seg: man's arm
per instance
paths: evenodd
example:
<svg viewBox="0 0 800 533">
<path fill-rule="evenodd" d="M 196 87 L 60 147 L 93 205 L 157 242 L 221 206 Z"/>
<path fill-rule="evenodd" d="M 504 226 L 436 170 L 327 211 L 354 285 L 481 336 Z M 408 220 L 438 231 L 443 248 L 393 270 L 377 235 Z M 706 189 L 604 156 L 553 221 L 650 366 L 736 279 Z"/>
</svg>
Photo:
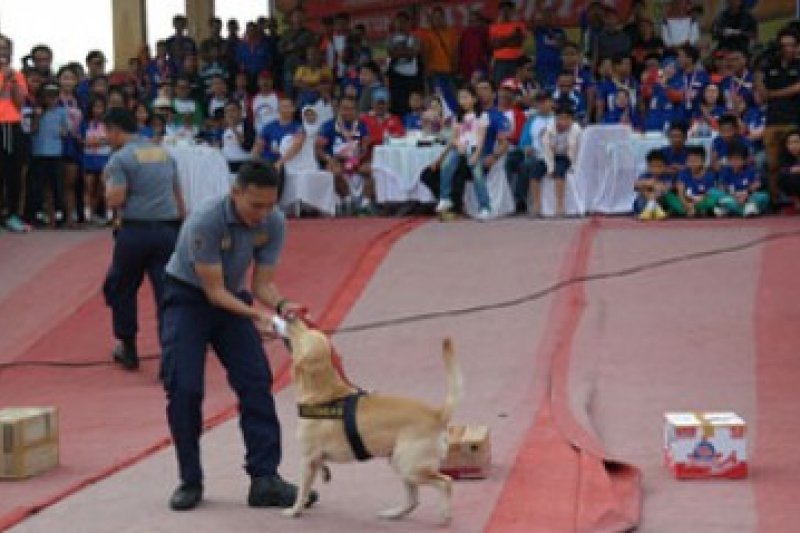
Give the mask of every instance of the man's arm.
<svg viewBox="0 0 800 533">
<path fill-rule="evenodd" d="M 301 150 L 305 141 L 305 132 L 298 132 L 293 138 L 291 146 L 287 150 L 275 163 L 276 168 L 280 168 L 284 166 L 286 162 L 292 160 Z"/>
<path fill-rule="evenodd" d="M 284 301 L 278 288 L 274 281 L 275 267 L 268 265 L 262 265 L 256 264 L 253 271 L 252 280 L 252 289 L 254 297 L 263 304 L 271 308 L 277 308 L 278 304 Z"/>
<path fill-rule="evenodd" d="M 233 294 L 225 287 L 222 265 L 218 264 L 199 263 L 195 262 L 194 267 L 202 286 L 202 290 L 212 305 L 232 313 L 249 318 L 256 321 L 265 319 L 265 315 L 255 307 L 248 305 Z"/>
<path fill-rule="evenodd" d="M 119 209 L 124 206 L 127 196 L 127 178 L 121 163 L 117 158 L 112 156 L 103 172 L 106 184 L 105 195 L 107 206 L 112 209 Z"/>
</svg>

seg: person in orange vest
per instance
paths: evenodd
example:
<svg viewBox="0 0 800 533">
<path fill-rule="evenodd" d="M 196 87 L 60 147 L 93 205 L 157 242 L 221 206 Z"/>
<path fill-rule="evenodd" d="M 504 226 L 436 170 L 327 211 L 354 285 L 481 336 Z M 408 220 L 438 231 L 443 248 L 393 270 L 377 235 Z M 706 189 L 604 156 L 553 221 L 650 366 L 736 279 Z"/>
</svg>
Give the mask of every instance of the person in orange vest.
<svg viewBox="0 0 800 533">
<path fill-rule="evenodd" d="M 526 27 L 524 23 L 518 20 L 514 2 L 509 0 L 505 0 L 500 3 L 497 22 L 490 24 L 490 40 L 492 48 L 493 70 L 492 78 L 496 86 L 500 85 L 503 80 L 514 77 L 519 62 L 523 55 L 522 49 L 526 33 Z"/>
</svg>

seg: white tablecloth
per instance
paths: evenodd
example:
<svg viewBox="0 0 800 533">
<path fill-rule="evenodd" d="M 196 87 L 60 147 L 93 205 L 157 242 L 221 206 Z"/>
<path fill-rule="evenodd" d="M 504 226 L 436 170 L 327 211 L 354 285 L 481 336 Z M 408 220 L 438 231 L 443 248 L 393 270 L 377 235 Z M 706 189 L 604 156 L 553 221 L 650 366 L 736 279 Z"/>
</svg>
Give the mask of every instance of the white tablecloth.
<svg viewBox="0 0 800 533">
<path fill-rule="evenodd" d="M 375 182 L 376 197 L 377 203 L 415 201 L 426 203 L 434 203 L 435 199 L 428 188 L 420 182 L 420 176 L 423 170 L 435 160 L 441 153 L 444 147 L 440 145 L 423 147 L 381 145 L 375 147 L 372 158 L 373 178 Z"/>
<path fill-rule="evenodd" d="M 220 198 L 229 192 L 231 185 L 231 180 L 228 165 L 220 150 L 216 148 L 205 146 L 164 146 L 176 161 L 182 192 L 188 213 L 210 199 Z"/>
</svg>

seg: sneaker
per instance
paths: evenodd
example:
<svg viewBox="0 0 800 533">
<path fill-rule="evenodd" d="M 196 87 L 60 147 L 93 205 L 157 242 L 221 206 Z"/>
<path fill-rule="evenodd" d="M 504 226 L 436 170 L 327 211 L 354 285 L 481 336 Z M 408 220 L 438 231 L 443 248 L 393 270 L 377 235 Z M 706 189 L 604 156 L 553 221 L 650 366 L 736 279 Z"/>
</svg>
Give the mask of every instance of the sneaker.
<svg viewBox="0 0 800 533">
<path fill-rule="evenodd" d="M 484 208 L 480 210 L 480 211 L 476 217 L 477 220 L 481 222 L 485 222 L 490 220 L 492 216 L 491 210 Z"/>
<path fill-rule="evenodd" d="M 248 496 L 248 505 L 252 507 L 271 507 L 288 508 L 294 505 L 297 495 L 298 490 L 296 485 L 289 483 L 276 474 L 275 476 L 253 477 L 252 479 Z M 309 494 L 308 500 L 305 505 L 307 508 L 318 500 L 318 493 L 312 489 Z"/>
<path fill-rule="evenodd" d="M 743 216 L 746 217 L 755 216 L 759 214 L 759 212 L 757 207 L 753 202 L 749 202 L 745 204 L 743 211 Z"/>
<path fill-rule="evenodd" d="M 654 209 L 653 212 L 653 219 L 656 220 L 663 220 L 667 218 L 667 214 L 663 209 L 662 207 L 657 205 Z"/>
<path fill-rule="evenodd" d="M 30 226 L 26 224 L 16 215 L 10 215 L 6 221 L 5 226 L 9 231 L 16 233 L 25 233 L 31 230 Z"/>
<path fill-rule="evenodd" d="M 639 220 L 646 221 L 652 220 L 654 217 L 653 218 L 654 213 L 652 209 L 648 207 L 647 207 L 640 213 L 639 218 Z"/>
<path fill-rule="evenodd" d="M 183 483 L 177 488 L 176 488 L 171 497 L 169 503 L 170 509 L 177 511 L 184 511 L 193 509 L 202 501 L 203 491 L 202 485 L 190 484 Z"/>
<path fill-rule="evenodd" d="M 130 341 L 120 341 L 112 352 L 112 357 L 115 362 L 121 365 L 124 369 L 133 371 L 138 369 L 139 365 L 139 359 L 135 343 Z"/>
<path fill-rule="evenodd" d="M 727 215 L 727 211 L 723 208 L 719 206 L 715 206 L 713 209 L 713 212 L 716 217 L 724 217 Z"/>
<path fill-rule="evenodd" d="M 439 213 L 443 213 L 452 210 L 453 206 L 453 202 L 448 199 L 444 198 L 439 201 L 434 212 Z"/>
</svg>

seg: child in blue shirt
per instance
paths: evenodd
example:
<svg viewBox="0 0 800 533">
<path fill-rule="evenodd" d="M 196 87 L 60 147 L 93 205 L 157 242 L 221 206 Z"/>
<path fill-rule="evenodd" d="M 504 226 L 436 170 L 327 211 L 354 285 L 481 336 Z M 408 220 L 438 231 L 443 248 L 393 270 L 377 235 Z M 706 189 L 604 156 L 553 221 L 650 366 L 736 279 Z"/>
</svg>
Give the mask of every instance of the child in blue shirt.
<svg viewBox="0 0 800 533">
<path fill-rule="evenodd" d="M 42 86 L 38 100 L 41 104 L 40 108 L 35 108 L 32 129 L 32 200 L 34 212 L 38 213 L 46 205 L 47 218 L 42 217 L 42 221 L 48 223 L 51 227 L 56 224 L 56 211 L 63 211 L 64 195 L 63 156 L 64 140 L 69 132 L 70 126 L 66 108 L 59 106 L 59 86 L 54 82 L 49 82 Z"/>
<path fill-rule="evenodd" d="M 686 168 L 688 153 L 686 145 L 688 128 L 686 124 L 682 122 L 672 122 L 669 127 L 668 132 L 669 145 L 661 149 L 669 170 L 674 176 Z"/>
<path fill-rule="evenodd" d="M 716 186 L 716 177 L 714 173 L 706 168 L 706 152 L 704 146 L 691 146 L 686 149 L 687 155 L 686 159 L 687 163 L 685 169 L 679 172 L 676 184 L 678 195 L 682 203 L 682 212 L 677 213 L 688 217 L 705 216 L 712 214 L 715 207 L 723 194 Z"/>
<path fill-rule="evenodd" d="M 422 130 L 422 116 L 425 109 L 423 95 L 418 91 L 412 91 L 409 93 L 408 102 L 409 111 L 403 118 L 403 124 L 406 131 L 418 130 Z"/>
<path fill-rule="evenodd" d="M 753 163 L 751 144 L 744 136 L 739 133 L 739 120 L 735 115 L 726 114 L 719 119 L 719 135 L 712 142 L 711 166 L 715 171 L 719 172 L 721 168 L 727 164 L 727 160 L 729 153 L 729 146 L 734 143 L 742 144 L 747 150 L 747 155 L 746 160 L 748 164 Z"/>
<path fill-rule="evenodd" d="M 638 194 L 633 206 L 635 215 L 641 220 L 662 220 L 668 217 L 667 212 L 676 213 L 684 211 L 682 203 L 674 191 L 674 175 L 669 172 L 664 155 L 661 150 L 656 149 L 649 152 L 647 156 L 647 171 L 639 177 L 635 184 L 635 189 Z"/>
<path fill-rule="evenodd" d="M 606 110 L 600 123 L 605 124 L 628 125 L 634 130 L 641 131 L 642 127 L 641 119 L 638 112 L 632 104 L 630 94 L 624 90 L 619 90 L 615 93 L 614 100 L 614 106 Z"/>
<path fill-rule="evenodd" d="M 763 213 L 767 210 L 769 203 L 769 194 L 761 190 L 761 181 L 752 166 L 748 164 L 749 150 L 743 143 L 733 142 L 727 148 L 727 165 L 719 172 L 720 180 L 724 190 L 715 213 L 720 216 L 731 214 L 744 217 L 753 216 Z"/>
</svg>

